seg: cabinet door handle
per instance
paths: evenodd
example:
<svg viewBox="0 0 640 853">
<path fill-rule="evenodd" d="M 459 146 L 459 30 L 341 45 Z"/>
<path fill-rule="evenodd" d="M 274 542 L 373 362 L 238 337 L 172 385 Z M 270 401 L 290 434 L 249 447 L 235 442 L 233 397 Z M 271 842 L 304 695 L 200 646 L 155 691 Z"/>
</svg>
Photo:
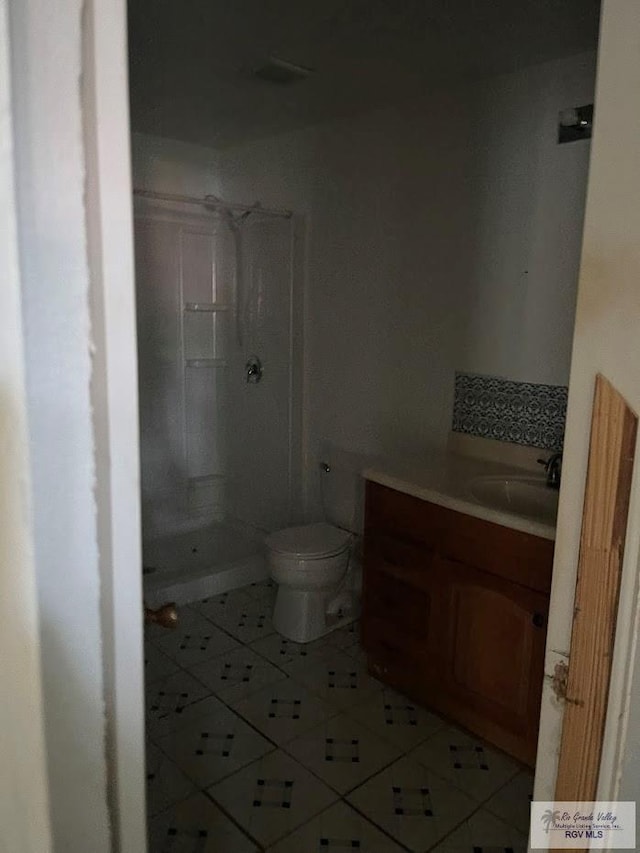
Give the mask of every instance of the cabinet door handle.
<svg viewBox="0 0 640 853">
<path fill-rule="evenodd" d="M 545 622 L 544 615 L 539 612 L 535 612 L 532 618 L 532 622 L 535 627 L 539 628 L 543 627 Z"/>
</svg>

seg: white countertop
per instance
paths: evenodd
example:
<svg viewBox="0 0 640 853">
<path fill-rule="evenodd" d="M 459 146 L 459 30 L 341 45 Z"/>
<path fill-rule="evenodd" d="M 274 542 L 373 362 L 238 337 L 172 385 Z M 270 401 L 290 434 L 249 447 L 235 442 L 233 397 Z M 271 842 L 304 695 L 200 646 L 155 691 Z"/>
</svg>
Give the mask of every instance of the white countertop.
<svg viewBox="0 0 640 853">
<path fill-rule="evenodd" d="M 518 514 L 489 506 L 476 499 L 469 491 L 469 482 L 478 477 L 535 477 L 530 471 L 480 459 L 446 452 L 430 451 L 418 460 L 407 461 L 389 460 L 379 460 L 364 469 L 363 478 L 412 496 L 482 519 L 550 540 L 555 540 L 555 526 L 526 515 Z M 544 483 L 544 475 L 537 478 Z"/>
</svg>

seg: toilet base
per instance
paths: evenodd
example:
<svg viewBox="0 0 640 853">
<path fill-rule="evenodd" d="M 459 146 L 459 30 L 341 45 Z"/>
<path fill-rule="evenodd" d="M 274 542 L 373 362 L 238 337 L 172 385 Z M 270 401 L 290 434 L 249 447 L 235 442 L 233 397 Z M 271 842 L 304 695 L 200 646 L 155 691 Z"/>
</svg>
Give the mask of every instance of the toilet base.
<svg viewBox="0 0 640 853">
<path fill-rule="evenodd" d="M 352 623 L 359 617 L 359 603 L 355 595 L 351 595 L 350 609 L 341 608 L 336 612 L 328 612 L 331 608 L 331 598 L 317 590 L 313 591 L 294 589 L 281 585 L 278 589 L 273 616 L 273 624 L 276 631 L 286 638 L 299 643 L 311 642 L 337 629 Z"/>
</svg>

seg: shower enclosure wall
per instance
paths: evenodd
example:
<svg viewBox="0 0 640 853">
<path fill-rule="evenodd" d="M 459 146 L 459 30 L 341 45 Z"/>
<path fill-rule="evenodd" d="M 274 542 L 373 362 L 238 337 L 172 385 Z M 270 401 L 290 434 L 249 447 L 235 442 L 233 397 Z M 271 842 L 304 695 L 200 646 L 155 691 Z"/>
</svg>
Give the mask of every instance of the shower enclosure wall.
<svg viewBox="0 0 640 853">
<path fill-rule="evenodd" d="M 291 523 L 294 488 L 293 371 L 293 231 L 291 217 L 219 206 L 214 209 L 157 199 L 135 198 L 135 230 L 145 599 L 151 607 L 169 599 L 182 603 L 267 577 L 262 545 L 265 533 Z"/>
</svg>

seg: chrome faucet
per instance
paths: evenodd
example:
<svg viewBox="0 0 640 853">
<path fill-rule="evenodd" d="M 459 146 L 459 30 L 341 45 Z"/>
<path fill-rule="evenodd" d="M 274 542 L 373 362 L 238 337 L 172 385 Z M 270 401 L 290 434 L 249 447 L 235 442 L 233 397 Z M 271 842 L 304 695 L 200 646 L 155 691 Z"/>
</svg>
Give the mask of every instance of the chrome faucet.
<svg viewBox="0 0 640 853">
<path fill-rule="evenodd" d="M 537 462 L 543 465 L 547 474 L 546 482 L 548 487 L 559 490 L 561 478 L 562 456 L 561 451 L 553 454 L 547 460 L 543 459 L 538 459 Z"/>
</svg>

